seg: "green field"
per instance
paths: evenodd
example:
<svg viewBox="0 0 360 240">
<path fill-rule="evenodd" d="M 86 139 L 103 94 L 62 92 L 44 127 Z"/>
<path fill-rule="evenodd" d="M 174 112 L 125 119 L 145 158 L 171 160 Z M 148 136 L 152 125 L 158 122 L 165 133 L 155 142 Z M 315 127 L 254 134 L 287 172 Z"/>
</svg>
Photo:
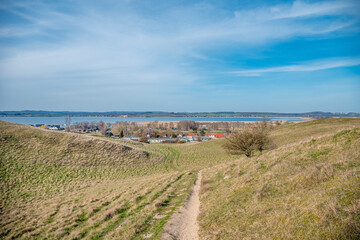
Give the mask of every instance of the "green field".
<svg viewBox="0 0 360 240">
<path fill-rule="evenodd" d="M 0 152 L 1 202 L 0 235 L 3 239 L 158 239 L 161 235 L 163 226 L 179 206 L 183 204 L 196 178 L 196 173 L 202 169 L 201 203 L 199 220 L 201 239 L 356 239 L 360 232 L 360 129 L 360 119 L 339 119 L 318 120 L 274 127 L 270 134 L 278 147 L 253 158 L 229 155 L 222 148 L 222 140 L 201 143 L 179 144 L 143 144 L 108 138 L 50 131 L 12 123 L 0 122 Z"/>
</svg>

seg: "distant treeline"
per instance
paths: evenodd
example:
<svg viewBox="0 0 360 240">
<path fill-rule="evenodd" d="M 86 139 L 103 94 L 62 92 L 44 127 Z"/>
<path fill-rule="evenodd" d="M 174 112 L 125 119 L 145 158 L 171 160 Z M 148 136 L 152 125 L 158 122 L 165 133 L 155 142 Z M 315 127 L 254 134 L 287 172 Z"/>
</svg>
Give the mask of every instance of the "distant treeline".
<svg viewBox="0 0 360 240">
<path fill-rule="evenodd" d="M 318 112 L 296 113 L 286 113 L 264 112 L 196 112 L 192 113 L 184 112 L 159 112 L 155 111 L 143 112 L 123 111 L 101 112 L 81 112 L 59 111 L 41 111 L 25 110 L 23 111 L 0 111 L 0 116 L 4 117 L 8 116 L 11 117 L 15 116 L 32 117 L 65 117 L 63 116 L 92 117 L 265 117 L 303 117 L 318 118 L 341 117 L 360 117 L 360 113 L 340 113 L 324 112 L 316 111 Z"/>
<path fill-rule="evenodd" d="M 187 120 L 176 122 L 162 122 L 156 121 L 145 124 L 139 124 L 135 122 L 117 122 L 112 124 L 101 121 L 99 122 L 94 121 L 92 122 L 76 122 L 71 125 L 71 119 L 68 119 L 66 125 L 67 126 L 65 130 L 69 132 L 86 133 L 95 132 L 100 132 L 104 135 L 111 133 L 112 135 L 124 137 L 129 137 L 133 136 L 140 137 L 149 134 L 149 136 L 160 137 L 178 136 L 179 134 L 184 135 L 184 132 L 198 132 L 204 135 L 205 131 L 210 132 L 224 132 L 229 133 L 234 130 L 250 128 L 255 122 L 249 123 L 236 121 L 232 122 L 199 122 Z M 280 125 L 281 121 L 276 121 L 271 124 Z"/>
</svg>

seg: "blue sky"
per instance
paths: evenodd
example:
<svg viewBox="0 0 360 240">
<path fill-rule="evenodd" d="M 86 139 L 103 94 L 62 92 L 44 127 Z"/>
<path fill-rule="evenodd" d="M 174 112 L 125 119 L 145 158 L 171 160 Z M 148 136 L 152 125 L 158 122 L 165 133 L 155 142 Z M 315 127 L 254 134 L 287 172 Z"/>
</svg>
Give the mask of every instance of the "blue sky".
<svg viewBox="0 0 360 240">
<path fill-rule="evenodd" d="M 105 1 L 20 1 L 0 0 L 0 110 L 25 110 L 116 111 L 128 110 L 139 111 L 261 111 L 284 112 L 328 111 L 337 112 L 360 112 L 360 2 L 355 0 L 327 1 L 262 1 L 258 0 L 234 1 L 156 1 L 119 0 Z"/>
</svg>

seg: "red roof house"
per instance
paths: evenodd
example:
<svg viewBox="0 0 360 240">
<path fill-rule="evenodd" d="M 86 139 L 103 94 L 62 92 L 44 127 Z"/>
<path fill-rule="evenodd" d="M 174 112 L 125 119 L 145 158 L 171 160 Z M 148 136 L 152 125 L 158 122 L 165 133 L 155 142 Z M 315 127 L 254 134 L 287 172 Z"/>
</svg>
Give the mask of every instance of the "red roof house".
<svg viewBox="0 0 360 240">
<path fill-rule="evenodd" d="M 200 133 L 188 133 L 187 138 L 191 138 L 195 136 L 199 137 L 200 135 Z"/>
<path fill-rule="evenodd" d="M 211 138 L 224 138 L 224 133 L 208 133 L 205 135 Z"/>
</svg>

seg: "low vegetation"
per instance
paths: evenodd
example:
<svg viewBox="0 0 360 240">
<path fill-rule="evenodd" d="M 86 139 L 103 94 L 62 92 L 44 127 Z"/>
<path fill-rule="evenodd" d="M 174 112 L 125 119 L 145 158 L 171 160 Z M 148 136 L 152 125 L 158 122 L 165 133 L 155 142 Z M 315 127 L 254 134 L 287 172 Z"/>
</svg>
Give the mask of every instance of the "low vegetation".
<svg viewBox="0 0 360 240">
<path fill-rule="evenodd" d="M 244 130 L 233 133 L 230 137 L 227 137 L 225 142 L 223 146 L 229 153 L 236 155 L 240 155 L 244 154 L 247 157 L 251 157 L 257 152 L 262 153 L 262 151 L 273 147 L 272 141 L 269 137 L 270 126 L 268 124 L 265 119 L 262 122 L 255 124 L 251 127 Z"/>
<path fill-rule="evenodd" d="M 345 239 L 355 239 L 359 237 L 360 175 L 360 121 L 356 119 L 323 119 L 314 121 L 274 127 L 268 135 L 278 147 L 249 158 L 231 155 L 222 147 L 224 139 L 200 143 L 172 144 L 147 144 L 100 136 L 90 136 L 50 131 L 12 123 L 0 122 L 0 182 L 0 239 L 160 239 L 164 225 L 177 208 L 183 204 L 196 178 L 196 173 L 202 169 L 200 225 L 200 239 Z"/>
<path fill-rule="evenodd" d="M 0 237 L 6 239 L 28 238 L 39 239 L 49 238 L 80 239 L 139 239 L 146 235 L 149 239 L 157 239 L 162 232 L 162 227 L 177 207 L 183 203 L 196 177 L 194 156 L 201 156 L 196 147 L 189 143 L 189 153 L 181 156 L 177 146 L 182 150 L 183 145 L 151 145 L 117 139 L 51 131 L 13 123 L 0 122 L 0 154 L 1 202 Z M 201 160 L 203 166 L 232 158 L 227 155 L 211 159 L 204 156 Z M 213 148 L 214 144 L 206 144 L 198 150 L 202 151 Z"/>
<path fill-rule="evenodd" d="M 283 133 L 291 133 L 287 137 L 293 140 L 297 137 L 297 142 L 293 141 L 289 144 L 250 159 L 245 158 L 204 170 L 201 196 L 200 239 L 347 239 L 360 239 L 360 223 L 359 219 L 360 209 L 360 124 L 359 120 L 343 119 L 330 119 L 298 124 L 286 127 L 281 127 L 273 132 L 274 140 L 281 144 L 284 137 Z M 307 135 L 303 138 L 305 132 L 316 132 L 315 136 Z"/>
</svg>

